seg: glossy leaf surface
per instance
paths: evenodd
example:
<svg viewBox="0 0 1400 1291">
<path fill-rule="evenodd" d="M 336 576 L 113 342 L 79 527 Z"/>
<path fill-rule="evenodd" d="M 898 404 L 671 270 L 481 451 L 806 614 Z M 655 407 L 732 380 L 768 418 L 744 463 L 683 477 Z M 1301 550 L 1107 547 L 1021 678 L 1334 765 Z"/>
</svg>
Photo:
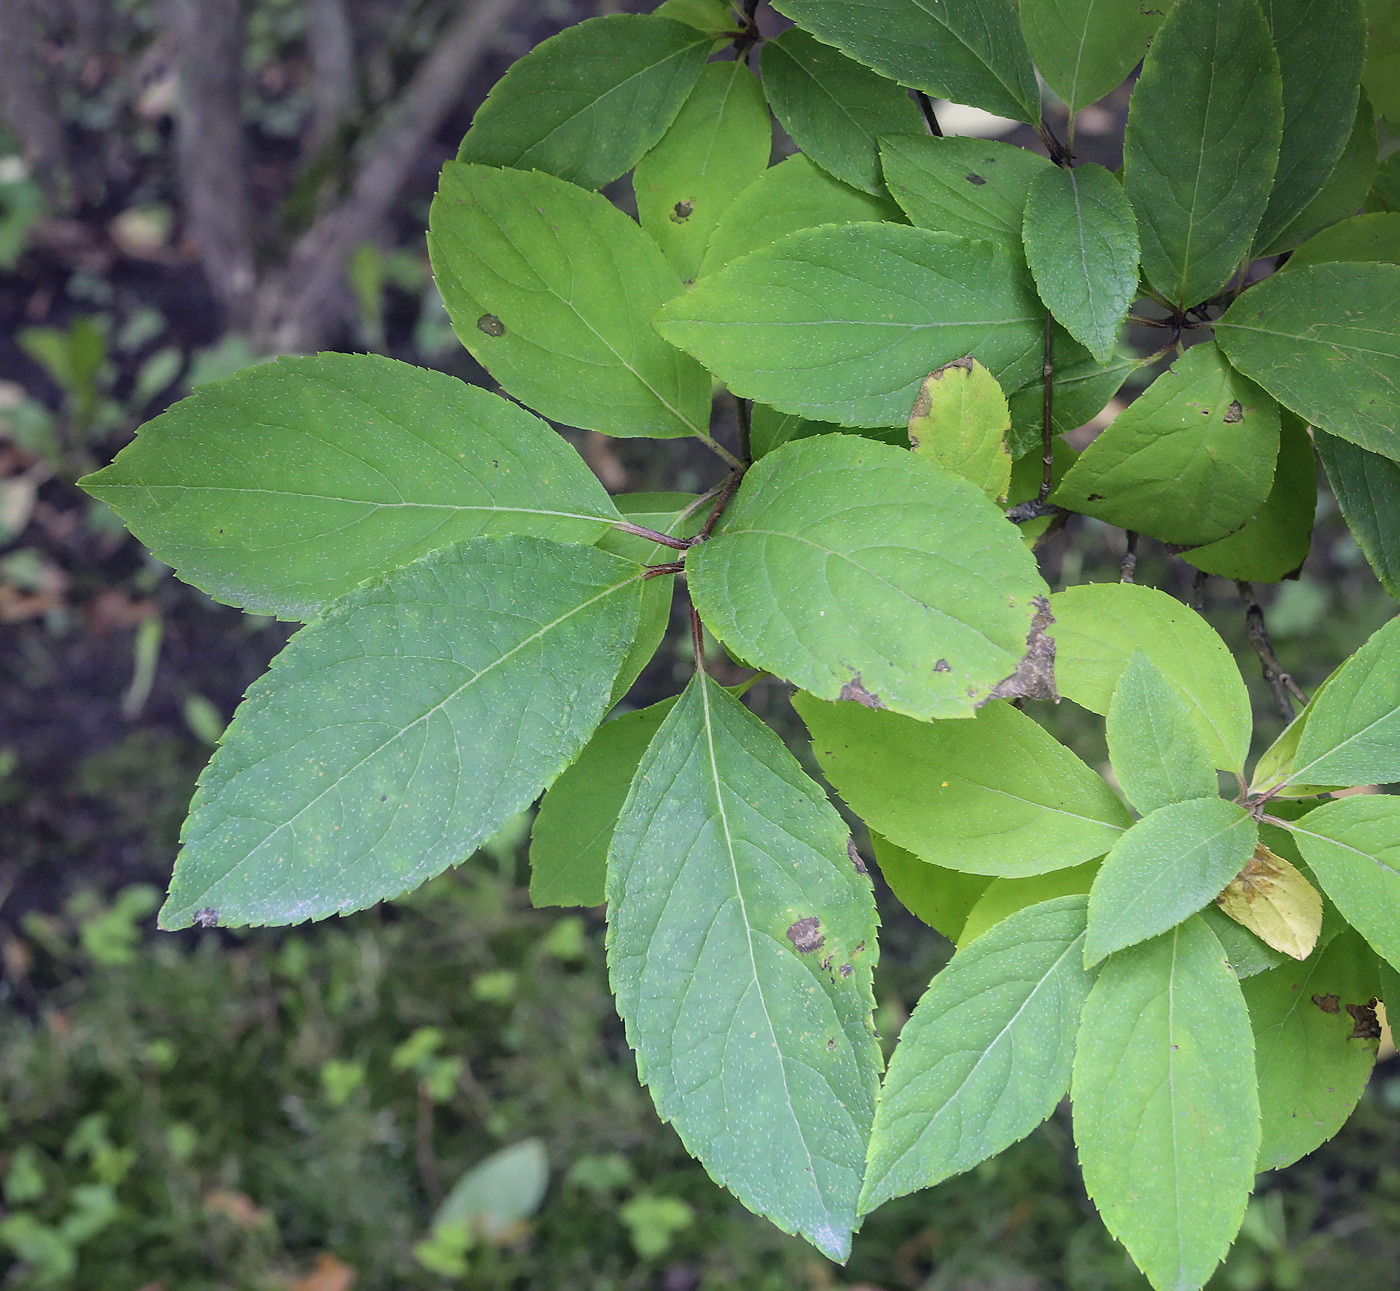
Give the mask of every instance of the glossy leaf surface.
<svg viewBox="0 0 1400 1291">
<path fill-rule="evenodd" d="M 1145 5 L 1139 0 L 1020 0 L 1019 11 L 1025 36 L 1036 65 L 1051 88 L 1067 106 L 1071 116 L 1116 88 L 1140 61 L 1163 18 L 1166 6 Z"/>
</svg>

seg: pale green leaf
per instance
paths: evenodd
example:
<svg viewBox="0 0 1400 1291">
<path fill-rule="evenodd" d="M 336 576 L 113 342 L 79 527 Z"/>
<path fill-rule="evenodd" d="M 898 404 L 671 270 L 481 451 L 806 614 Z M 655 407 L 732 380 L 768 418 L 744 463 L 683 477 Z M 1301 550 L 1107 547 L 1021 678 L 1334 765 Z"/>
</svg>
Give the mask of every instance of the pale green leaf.
<svg viewBox="0 0 1400 1291">
<path fill-rule="evenodd" d="M 901 219 L 899 209 L 890 199 L 870 196 L 836 180 L 802 154 L 795 154 L 764 172 L 738 195 L 723 215 L 711 238 L 699 272 L 703 275 L 717 271 L 736 258 L 769 245 L 792 232 L 825 224 L 844 224 Z"/>
<path fill-rule="evenodd" d="M 1257 245 L 1268 246 L 1322 190 L 1341 155 L 1352 129 L 1366 46 L 1365 22 L 1361 0 L 1261 0 L 1262 9 L 1272 33 L 1280 68 L 1284 117 L 1278 167 L 1270 197 L 1256 236 Z"/>
<path fill-rule="evenodd" d="M 1233 657 L 1214 630 L 1198 614 L 1163 592 L 1137 584 L 1103 583 L 1073 586 L 1050 597 L 1055 621 L 1049 632 L 1056 642 L 1056 682 L 1061 695 L 1096 713 L 1107 715 L 1117 682 L 1135 649 L 1140 649 L 1184 693 L 1192 705 L 1218 768 L 1242 772 L 1249 746 L 1253 722 L 1249 697 Z"/>
<path fill-rule="evenodd" d="M 1230 966 L 1240 981 L 1285 963 L 1285 957 L 1226 915 L 1215 905 L 1206 905 L 1199 915 L 1221 943 Z"/>
<path fill-rule="evenodd" d="M 1074 168 L 1052 168 L 1042 171 L 1030 184 L 1025 208 L 1023 236 L 1027 259 L 1042 300 L 1068 332 L 1087 347 L 1100 364 L 1109 364 L 1125 315 L 1138 290 L 1138 238 L 1134 211 L 1117 180 L 1103 166 L 1089 164 Z"/>
<path fill-rule="evenodd" d="M 1139 0 L 1020 0 L 1019 10 L 1025 37 L 1036 65 L 1048 84 L 1067 106 L 1071 117 L 1118 86 L 1141 60 L 1166 11 L 1167 5 L 1148 5 Z"/>
<path fill-rule="evenodd" d="M 977 904 L 990 883 L 998 882 L 985 876 L 972 875 L 934 865 L 919 858 L 873 832 L 871 838 L 880 873 L 896 897 L 911 913 L 950 940 L 956 942 L 961 934 L 969 913 Z"/>
<path fill-rule="evenodd" d="M 903 1029 L 883 1087 L 871 1139 L 868 1171 L 860 1206 L 867 1213 L 886 1200 L 928 1187 L 969 1169 L 1027 1135 L 1050 1114 L 1069 1088 L 1075 1027 L 1093 980 L 1080 964 L 1084 925 L 1084 897 L 1068 896 L 1023 909 L 960 951 L 932 982 Z"/>
<path fill-rule="evenodd" d="M 604 723 L 595 733 L 575 762 L 561 774 L 544 796 L 533 824 L 530 843 L 530 896 L 533 906 L 598 906 L 605 901 L 607 851 L 642 755 L 676 701 L 669 699 Z"/>
<path fill-rule="evenodd" d="M 1318 265 L 1266 279 L 1243 294 L 1216 324 L 1219 342 L 1232 364 L 1311 424 L 1375 452 L 1400 460 L 1400 277 L 1400 265 L 1380 263 L 1335 263 Z"/>
<path fill-rule="evenodd" d="M 1240 1225 L 1253 1184 L 1260 1134 L 1252 1033 L 1239 984 L 1226 963 L 1219 942 L 1195 916 L 1163 936 L 1112 957 L 1100 972 L 1084 1008 L 1075 1052 L 1072 1092 L 1075 1139 L 1087 1189 L 1108 1227 L 1159 1291 L 1201 1288 L 1226 1253 Z"/>
<path fill-rule="evenodd" d="M 969 912 L 957 940 L 960 949 L 1022 909 L 1064 896 L 1087 897 L 1101 862 L 1097 859 L 1076 866 L 1026 878 L 994 878 Z"/>
<path fill-rule="evenodd" d="M 225 925 L 291 923 L 357 910 L 410 889 L 465 858 L 533 800 L 577 756 L 606 710 L 613 681 L 636 628 L 635 566 L 594 549 L 517 536 L 469 539 L 352 591 L 296 636 L 249 693 L 199 781 L 161 922 L 163 928 L 187 927 L 206 909 Z"/>
<path fill-rule="evenodd" d="M 1172 803 L 1152 811 L 1122 836 L 1105 859 L 1091 890 L 1085 962 L 1090 967 L 1108 955 L 1162 934 L 1211 902 L 1250 860 L 1259 835 L 1256 822 L 1243 807 L 1215 796 Z"/>
<path fill-rule="evenodd" d="M 1138 215 L 1143 271 L 1154 288 L 1171 303 L 1185 307 L 1205 300 L 1225 285 L 1246 256 L 1269 197 L 1279 156 L 1283 109 L 1278 59 L 1257 0 L 1184 0 L 1172 6 L 1149 50 L 1131 99 L 1124 145 L 1124 186 Z"/>
<path fill-rule="evenodd" d="M 545 1145 L 539 1138 L 528 1138 L 491 1154 L 459 1178 L 435 1212 L 431 1227 L 435 1232 L 455 1225 L 465 1226 L 474 1237 L 495 1241 L 508 1239 L 519 1224 L 537 1211 L 547 1191 L 549 1174 Z"/>
<path fill-rule="evenodd" d="M 1362 793 L 1328 802 L 1288 825 L 1306 862 L 1343 917 L 1393 966 L 1400 967 L 1400 797 Z"/>
<path fill-rule="evenodd" d="M 1015 673 L 1027 647 L 1035 604 L 1045 590 L 1032 557 L 1000 512 L 974 486 L 903 450 L 849 435 L 824 435 L 787 444 L 752 466 L 715 536 L 687 553 L 689 591 L 706 625 L 740 657 L 825 699 L 850 699 L 919 717 L 966 716 Z"/>
<path fill-rule="evenodd" d="M 1308 555 L 1317 501 L 1317 479 L 1312 440 L 1304 423 L 1287 409 L 1280 409 L 1280 449 L 1270 493 L 1258 512 L 1240 529 L 1215 542 L 1181 552 L 1182 560 L 1207 573 L 1246 581 L 1277 582 L 1296 573 Z"/>
<path fill-rule="evenodd" d="M 932 864 L 959 871 L 1020 878 L 1077 865 L 1109 851 L 1132 822 L 1125 809 L 1103 780 L 1036 722 L 1007 703 L 988 703 L 971 721 L 926 723 L 852 704 L 825 703 L 799 693 L 792 701 L 810 730 L 819 766 L 844 800 L 877 833 Z"/>
<path fill-rule="evenodd" d="M 1365 449 L 1322 431 L 1315 431 L 1313 439 L 1340 509 L 1357 542 L 1382 585 L 1393 598 L 1400 599 L 1400 462 Z"/>
<path fill-rule="evenodd" d="M 1022 234 L 1027 193 L 1033 180 L 1053 167 L 1046 157 L 1007 143 L 972 138 L 899 136 L 881 140 L 881 156 L 888 190 L 917 226 L 996 243 L 1018 258 L 1023 254 Z"/>
<path fill-rule="evenodd" d="M 224 381 L 208 384 L 147 424 L 111 465 L 82 481 L 83 487 L 119 511 L 137 537 L 184 578 L 220 600 L 256 612 L 305 619 L 373 574 L 392 569 L 449 542 L 482 534 L 520 532 L 580 543 L 596 542 L 617 513 L 590 470 L 549 427 L 516 405 L 443 374 L 370 355 L 323 354 L 250 367 Z"/>
<path fill-rule="evenodd" d="M 1006 0 L 845 0 L 837 5 L 824 0 L 777 0 L 774 7 L 806 30 L 900 84 L 1001 115 L 1032 122 L 1040 120 L 1040 97 L 1031 61 L 1015 11 Z"/>
<path fill-rule="evenodd" d="M 908 437 L 911 449 L 952 473 L 966 478 L 995 502 L 1005 500 L 1010 481 L 1012 461 L 1004 439 L 1011 426 L 1009 407 L 1000 387 L 985 367 L 970 357 L 953 361 L 929 375 L 922 384 L 909 421 Z"/>
<path fill-rule="evenodd" d="M 610 434 L 673 437 L 708 432 L 711 380 L 699 365 L 664 342 L 650 326 L 655 311 L 683 285 L 658 248 L 634 222 L 601 197 L 540 173 L 447 163 L 430 213 L 429 249 L 436 281 L 459 339 L 508 392 L 554 420 Z"/>
<path fill-rule="evenodd" d="M 1195 545 L 1214 541 L 1245 525 L 1260 509 L 1271 489 L 1279 442 L 1279 408 L 1271 397 L 1230 367 L 1215 344 L 1208 342 L 1191 347 L 1089 445 L 1056 491 L 1053 500 L 1071 509 L 1172 543 Z"/>
<path fill-rule="evenodd" d="M 688 1150 L 745 1204 L 839 1261 L 848 1255 L 876 1094 L 880 1056 L 872 1025 L 876 916 L 869 880 L 851 862 L 844 822 L 774 733 L 711 680 L 700 674 L 677 703 L 644 756 L 616 830 L 608 861 L 609 962 L 620 1015 L 660 1114 L 674 1124 Z"/>
<path fill-rule="evenodd" d="M 737 395 L 812 418 L 856 426 L 905 425 L 923 377 L 942 364 L 971 353 L 1011 389 L 1025 382 L 1038 365 L 1044 317 L 1025 270 L 991 245 L 901 225 L 865 223 L 801 230 L 701 278 L 696 286 L 662 310 L 656 324 L 662 336 L 697 357 Z"/>
<path fill-rule="evenodd" d="M 1213 757 L 1186 696 L 1139 649 L 1134 651 L 1114 690 L 1106 725 L 1110 760 L 1124 795 L 1144 815 L 1170 803 L 1217 796 L 1218 789 Z"/>
<path fill-rule="evenodd" d="M 1270 1170 L 1290 1165 L 1332 1138 L 1347 1120 L 1360 1097 L 1376 1059 L 1377 1039 L 1353 1034 L 1374 1002 L 1378 984 L 1375 955 L 1355 932 L 1347 931 L 1303 963 L 1288 963 L 1252 978 L 1242 986 L 1254 1032 L 1262 1122 L 1262 1139 L 1256 1170 Z"/>
<path fill-rule="evenodd" d="M 628 171 L 669 127 L 702 72 L 710 40 L 692 26 L 663 17 L 611 14 L 570 26 L 517 60 L 493 87 L 463 140 L 458 160 L 544 172 L 588 188 L 598 188 Z"/>
<path fill-rule="evenodd" d="M 1284 263 L 1282 270 L 1293 271 L 1316 264 L 1343 262 L 1381 262 L 1400 265 L 1400 212 L 1387 211 L 1357 215 L 1328 227 L 1307 240 Z"/>
<path fill-rule="evenodd" d="M 921 113 L 904 89 L 819 41 L 800 28 L 792 28 L 762 47 L 761 62 L 764 89 L 776 117 L 803 153 L 836 178 L 864 192 L 877 195 L 884 193 L 877 139 L 880 135 L 925 134 Z"/>
<path fill-rule="evenodd" d="M 709 64 L 666 135 L 637 164 L 633 180 L 639 220 L 683 279 L 694 280 L 716 226 L 736 197 L 766 171 L 772 144 L 771 123 L 762 88 L 743 60 Z"/>
</svg>

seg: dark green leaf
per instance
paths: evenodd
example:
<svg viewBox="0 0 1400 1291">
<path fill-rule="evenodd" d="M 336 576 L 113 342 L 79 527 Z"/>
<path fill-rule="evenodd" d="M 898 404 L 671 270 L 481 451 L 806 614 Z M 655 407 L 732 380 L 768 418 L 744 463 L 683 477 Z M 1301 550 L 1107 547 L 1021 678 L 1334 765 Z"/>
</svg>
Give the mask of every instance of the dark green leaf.
<svg viewBox="0 0 1400 1291">
<path fill-rule="evenodd" d="M 972 138 L 899 136 L 881 140 L 881 157 L 888 189 L 915 224 L 936 231 L 993 242 L 1019 258 L 1023 253 L 1022 234 L 1027 193 L 1033 180 L 1053 167 L 1046 157 L 1009 144 Z"/>
<path fill-rule="evenodd" d="M 1319 430 L 1314 432 L 1314 441 L 1344 518 L 1381 583 L 1393 598 L 1400 599 L 1400 463 Z"/>
<path fill-rule="evenodd" d="M 609 858 L 609 962 L 620 1013 L 661 1117 L 674 1123 L 688 1149 L 746 1205 L 840 1261 L 849 1253 L 881 1059 L 871 1023 L 876 917 L 870 884 L 847 856 L 847 828 L 775 734 L 716 684 L 700 674 L 677 703 L 644 756 L 616 830 Z"/>
<path fill-rule="evenodd" d="M 683 279 L 694 280 L 716 226 L 737 195 L 766 172 L 772 143 L 771 123 L 762 88 L 743 61 L 710 63 L 665 136 L 636 166 L 634 182 L 639 220 Z"/>
<path fill-rule="evenodd" d="M 458 157 L 460 161 L 543 171 L 588 188 L 598 188 L 628 171 L 666 131 L 702 72 L 710 41 L 691 26 L 664 17 L 614 14 L 581 22 L 548 39 L 513 64 L 492 89 L 464 139 Z"/>
<path fill-rule="evenodd" d="M 1195 916 L 1163 936 L 1112 957 L 1101 970 L 1084 1008 L 1075 1052 L 1072 1092 L 1075 1137 L 1087 1189 L 1111 1233 L 1124 1244 L 1155 1288 L 1200 1288 L 1227 1252 L 1244 1216 L 1260 1140 L 1259 1109 L 1249 1017 L 1237 980 L 1226 963 L 1219 942 Z"/>
<path fill-rule="evenodd" d="M 1019 667 L 1043 583 L 1016 531 L 977 488 L 908 452 L 850 435 L 826 435 L 787 444 L 751 467 L 716 536 L 688 552 L 687 567 L 691 595 L 706 625 L 740 657 L 826 699 L 850 699 L 919 717 L 967 715 Z"/>
<path fill-rule="evenodd" d="M 903 1030 L 883 1086 L 871 1139 L 868 1171 L 860 1206 L 866 1213 L 889 1199 L 929 1187 L 977 1165 L 1029 1133 L 1052 1112 L 1069 1088 L 1075 1028 L 1093 979 L 1081 965 L 1086 901 L 1071 895 L 1023 909 L 957 953 L 932 982 Z"/>
<path fill-rule="evenodd" d="M 735 31 L 735 19 L 727 0 L 664 0 L 652 12 L 657 16 L 664 17 L 685 23 L 714 36 L 720 36 Z"/>
<path fill-rule="evenodd" d="M 1186 696 L 1139 650 L 1135 650 L 1119 679 L 1107 717 L 1107 737 L 1111 763 L 1125 796 L 1140 813 L 1147 814 L 1169 803 L 1216 796 L 1218 789 L 1213 757 Z"/>
<path fill-rule="evenodd" d="M 1060 329 L 1056 328 L 1057 336 L 1051 341 L 1055 367 L 1052 383 L 1052 430 L 1056 435 L 1064 434 L 1093 420 L 1118 393 L 1126 379 L 1143 364 L 1137 355 L 1129 353 L 1114 357 L 1107 366 L 1099 365 Z M 1009 446 L 1015 458 L 1039 449 L 1042 438 L 1044 399 L 1044 377 L 1038 373 L 1033 383 L 1012 394 L 1008 401 L 1012 418 Z M 1062 362 L 1065 351 L 1078 356 Z"/>
<path fill-rule="evenodd" d="M 561 774 L 544 796 L 532 828 L 530 846 L 530 895 L 533 906 L 598 906 L 605 900 L 607 854 L 616 824 L 643 755 L 675 701 L 670 699 L 624 715 L 601 725 L 575 762 Z"/>
<path fill-rule="evenodd" d="M 1283 117 L 1280 74 L 1267 24 L 1255 0 L 1178 0 L 1166 17 L 1146 57 L 1131 100 L 1124 147 L 1124 186 L 1138 215 L 1143 270 L 1154 288 L 1171 303 L 1185 307 L 1205 300 L 1226 284 L 1246 255 L 1268 200 L 1278 160 Z"/>
<path fill-rule="evenodd" d="M 992 880 L 985 876 L 967 874 L 928 863 L 872 832 L 871 838 L 880 872 L 896 897 L 910 912 L 951 941 L 958 939 L 971 909 L 975 907 Z"/>
<path fill-rule="evenodd" d="M 1217 323 L 1217 337 L 1231 363 L 1308 422 L 1370 450 L 1400 460 L 1400 334 L 1400 265 L 1377 263 L 1322 264 L 1269 278 L 1244 293 Z"/>
<path fill-rule="evenodd" d="M 1302 963 L 1285 962 L 1282 966 L 1253 977 L 1242 987 L 1254 1032 L 1262 1121 L 1262 1140 L 1256 1170 L 1278 1169 L 1294 1163 L 1333 1137 L 1351 1114 L 1369 1078 L 1376 1056 L 1377 1038 L 1353 1035 L 1359 1019 L 1353 1009 L 1365 1016 L 1378 987 L 1375 955 L 1356 933 L 1348 930 Z"/>
<path fill-rule="evenodd" d="M 162 928 L 187 927 L 207 908 L 225 925 L 293 923 L 356 910 L 405 892 L 464 858 L 533 800 L 577 756 L 606 710 L 613 681 L 636 628 L 635 567 L 598 550 L 518 536 L 473 539 L 447 547 L 352 592 L 298 634 L 248 694 L 199 782 L 161 921 Z"/>
<path fill-rule="evenodd" d="M 1172 803 L 1156 809 L 1123 835 L 1106 857 L 1091 890 L 1085 961 L 1091 967 L 1108 955 L 1162 934 L 1211 902 L 1249 861 L 1258 838 L 1257 824 L 1244 808 L 1216 796 Z"/>
<path fill-rule="evenodd" d="M 922 722 L 848 703 L 825 703 L 799 693 L 793 703 L 808 726 L 821 770 L 849 806 L 882 836 L 934 865 L 971 873 L 1024 877 L 1075 865 L 1108 852 L 1131 823 L 1129 815 L 1104 781 L 1034 720 L 1005 703 L 986 704 L 971 721 Z"/>
<path fill-rule="evenodd" d="M 812 418 L 856 426 L 901 426 L 906 423 L 923 378 L 936 367 L 971 353 L 1011 389 L 1023 383 L 1038 365 L 1044 317 L 1025 270 L 991 245 L 900 225 L 867 223 L 802 230 L 705 278 L 660 313 L 656 326 L 663 336 L 696 356 L 737 395 Z"/>
<path fill-rule="evenodd" d="M 1138 237 L 1133 209 L 1116 179 L 1101 166 L 1090 164 L 1071 169 L 1051 168 L 1040 173 L 1031 183 L 1026 200 L 1023 234 L 1027 259 L 1043 301 L 1068 332 L 1088 347 L 1100 364 L 1109 364 L 1125 314 L 1138 289 Z"/>
<path fill-rule="evenodd" d="M 1385 117 L 1392 131 L 1400 129 L 1400 4 L 1395 0 L 1367 0 L 1366 9 L 1368 32 L 1367 58 L 1363 76 L 1364 84 L 1375 101 L 1377 112 Z"/>
<path fill-rule="evenodd" d="M 1281 72 L 1284 117 L 1281 147 L 1274 185 L 1256 237 L 1257 245 L 1268 246 L 1322 190 L 1342 153 L 1355 121 L 1354 109 L 1367 44 L 1362 0 L 1262 0 L 1262 9 L 1271 30 Z"/>
<path fill-rule="evenodd" d="M 877 139 L 880 135 L 924 134 L 921 113 L 904 89 L 795 27 L 764 44 L 761 59 L 764 89 L 776 117 L 801 150 L 831 175 L 864 192 L 878 195 L 884 192 Z"/>
<path fill-rule="evenodd" d="M 1201 909 L 1200 916 L 1222 944 L 1227 960 L 1238 979 L 1243 980 L 1287 962 L 1287 958 L 1227 916 L 1213 903 Z"/>
<path fill-rule="evenodd" d="M 654 243 L 627 217 L 601 197 L 540 173 L 447 163 L 430 217 L 429 249 L 438 286 L 458 337 L 507 391 L 557 421 L 610 434 L 673 437 L 708 431 L 711 379 L 695 362 L 662 341 L 650 326 L 656 309 L 681 290 L 681 282 Z"/>
<path fill-rule="evenodd" d="M 1312 440 L 1304 423 L 1287 409 L 1280 409 L 1280 451 L 1269 496 L 1254 517 L 1239 530 L 1213 543 L 1182 552 L 1182 559 L 1204 572 L 1246 581 L 1277 582 L 1297 572 L 1308 555 L 1317 499 L 1317 480 Z"/>
<path fill-rule="evenodd" d="M 699 272 L 711 274 L 735 259 L 766 246 L 795 231 L 824 224 L 842 224 L 901 219 L 894 202 L 862 193 L 835 179 L 804 156 L 797 153 L 769 169 L 740 193 L 724 214 L 711 239 Z"/>
<path fill-rule="evenodd" d="M 1016 14 L 1007 0 L 847 0 L 837 5 L 824 0 L 778 0 L 774 7 L 816 36 L 903 85 L 1009 117 L 1037 123 L 1040 115 L 1040 98 L 1034 72 Z"/>
<path fill-rule="evenodd" d="M 1377 212 L 1351 217 L 1319 232 L 1302 244 L 1281 267 L 1292 272 L 1314 264 L 1342 262 L 1368 262 L 1377 261 L 1394 264 L 1400 263 L 1400 212 Z"/>
<path fill-rule="evenodd" d="M 832 423 L 809 421 L 795 414 L 783 413 L 761 404 L 754 404 L 751 411 L 750 450 L 754 460 L 793 440 L 808 438 L 820 434 L 841 432 L 842 428 Z"/>
<path fill-rule="evenodd" d="M 1369 190 L 1365 196 L 1364 211 L 1369 212 L 1391 212 L 1400 211 L 1400 153 L 1392 152 L 1385 160 L 1374 166 L 1374 171 Z M 1377 151 L 1374 145 L 1371 150 L 1372 155 Z M 1362 100 L 1365 105 L 1365 95 L 1363 90 Z M 1393 4 L 1397 0 L 1388 0 Z"/>
<path fill-rule="evenodd" d="M 118 510 L 139 539 L 190 581 L 220 600 L 255 612 L 306 619 L 365 579 L 460 538 L 513 531 L 584 543 L 596 541 L 617 513 L 594 476 L 552 429 L 517 406 L 446 375 L 376 356 L 324 354 L 251 367 L 226 380 L 204 386 L 147 425 L 111 466 L 83 480 L 83 487 Z"/>
<path fill-rule="evenodd" d="M 1025 37 L 1036 65 L 1053 91 L 1066 103 L 1071 117 L 1118 86 L 1141 60 L 1168 7 L 1146 4 L 1139 0 L 1020 0 L 1019 9 Z"/>
</svg>

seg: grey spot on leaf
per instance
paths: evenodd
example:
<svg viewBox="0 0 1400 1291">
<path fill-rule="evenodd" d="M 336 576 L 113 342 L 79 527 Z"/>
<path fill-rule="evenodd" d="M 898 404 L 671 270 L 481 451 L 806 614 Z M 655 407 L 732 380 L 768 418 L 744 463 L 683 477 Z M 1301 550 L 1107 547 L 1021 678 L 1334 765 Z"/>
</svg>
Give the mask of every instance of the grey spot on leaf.
<svg viewBox="0 0 1400 1291">
<path fill-rule="evenodd" d="M 1346 1004 L 1346 1010 L 1353 1017 L 1354 1026 L 1349 1039 L 1361 1039 L 1365 1040 L 1380 1039 L 1381 1029 L 1376 1010 L 1377 999 L 1373 998 L 1364 1004 Z"/>
<path fill-rule="evenodd" d="M 494 338 L 499 338 L 505 334 L 505 326 L 497 316 L 486 312 L 477 321 L 477 328 L 485 334 Z"/>
<path fill-rule="evenodd" d="M 884 707 L 878 696 L 867 690 L 862 681 L 861 674 L 856 672 L 850 681 L 843 685 L 839 694 L 839 699 L 843 701 L 853 701 L 867 708 L 878 709 Z"/>
<path fill-rule="evenodd" d="M 203 927 L 219 927 L 219 913 L 211 907 L 205 907 L 194 914 L 193 921 L 196 925 Z"/>
<path fill-rule="evenodd" d="M 975 186 L 982 186 L 986 184 L 987 180 L 979 174 L 974 173 L 970 173 L 965 176 L 967 182 Z"/>
<path fill-rule="evenodd" d="M 1224 414 L 1222 419 L 1225 424 L 1235 424 L 1240 423 L 1243 419 L 1243 410 L 1240 402 L 1237 400 L 1231 402 Z"/>
<path fill-rule="evenodd" d="M 1340 1000 L 1336 994 L 1328 994 L 1324 995 L 1314 994 L 1311 1001 L 1321 1010 L 1326 1013 L 1335 1015 L 1340 1012 Z"/>
<path fill-rule="evenodd" d="M 849 858 L 858 872 L 863 875 L 868 874 L 868 869 L 856 846 L 853 838 L 848 839 L 847 852 Z"/>
<path fill-rule="evenodd" d="M 1056 646 L 1053 638 L 1046 636 L 1045 629 L 1055 621 L 1048 599 L 1042 595 L 1031 598 L 1034 612 L 1026 642 L 1026 652 L 1013 673 L 990 691 L 982 702 L 1007 698 L 1060 699 L 1055 683 L 1054 670 Z"/>
<path fill-rule="evenodd" d="M 946 658 L 941 658 L 935 663 L 933 671 L 937 673 L 951 672 L 951 667 Z"/>
<path fill-rule="evenodd" d="M 685 222 L 694 212 L 694 201 L 683 200 L 675 203 L 670 217 L 671 221 L 679 224 Z"/>
<path fill-rule="evenodd" d="M 839 973 L 842 978 L 847 978 L 851 976 L 854 970 L 850 964 L 847 963 L 840 966 Z"/>
<path fill-rule="evenodd" d="M 821 949 L 824 944 L 824 937 L 820 930 L 820 919 L 815 916 L 810 916 L 794 922 L 787 930 L 787 937 L 798 952 L 804 954 L 812 953 Z"/>
</svg>

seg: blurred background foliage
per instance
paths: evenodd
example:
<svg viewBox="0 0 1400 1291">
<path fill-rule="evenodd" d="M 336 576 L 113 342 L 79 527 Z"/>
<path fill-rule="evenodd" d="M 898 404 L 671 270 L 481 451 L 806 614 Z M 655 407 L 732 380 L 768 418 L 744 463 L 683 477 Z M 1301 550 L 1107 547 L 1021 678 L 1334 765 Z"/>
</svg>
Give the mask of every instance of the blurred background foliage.
<svg viewBox="0 0 1400 1291">
<path fill-rule="evenodd" d="M 454 339 L 431 287 L 422 232 L 437 176 L 495 77 L 537 41 L 592 13 L 649 5 L 567 0 L 4 0 L 0 5 L 0 1019 L 0 1286 L 138 1291 L 375 1291 L 406 1287 L 954 1291 L 1114 1291 L 1145 1286 L 1093 1216 L 1075 1165 L 1064 1108 L 1030 1139 L 964 1177 L 886 1207 L 868 1221 L 844 1270 L 747 1213 L 692 1163 L 640 1087 L 606 988 L 601 913 L 530 909 L 523 818 L 469 862 L 401 902 L 312 928 L 155 936 L 152 921 L 196 774 L 244 690 L 286 640 L 288 626 L 223 607 L 178 582 L 72 481 L 120 449 L 140 423 L 192 388 L 280 350 L 372 349 L 491 385 Z M 1212 1288 L 1283 1291 L 1336 1282 L 1388 1287 L 1400 1262 L 1400 1063 L 1383 1061 L 1350 1125 L 1314 1158 L 1263 1180 L 1238 1243 Z M 1393 611 L 1322 487 L 1312 551 L 1298 579 L 1261 591 L 1279 660 L 1309 690 Z M 1261 748 L 1283 725 L 1249 644 L 1237 590 L 1143 543 L 1135 577 L 1198 603 L 1236 652 L 1256 700 Z M 887 1046 L 951 948 L 883 890 L 878 1022 Z M 703 453 L 564 430 L 612 490 L 693 489 L 711 481 Z M 1122 532 L 1077 518 L 1041 552 L 1051 585 L 1119 577 Z M 689 643 L 678 615 L 672 637 L 629 698 L 640 706 L 675 692 L 689 673 Z M 1102 721 L 1066 703 L 1035 714 L 1094 766 L 1106 764 Z M 1115 96 L 1081 117 L 1081 140 L 1110 167 L 1125 100 Z M 760 682 L 746 701 L 790 738 L 800 733 L 782 688 Z M 1031 144 L 1028 131 L 955 111 L 951 127 Z"/>
</svg>

